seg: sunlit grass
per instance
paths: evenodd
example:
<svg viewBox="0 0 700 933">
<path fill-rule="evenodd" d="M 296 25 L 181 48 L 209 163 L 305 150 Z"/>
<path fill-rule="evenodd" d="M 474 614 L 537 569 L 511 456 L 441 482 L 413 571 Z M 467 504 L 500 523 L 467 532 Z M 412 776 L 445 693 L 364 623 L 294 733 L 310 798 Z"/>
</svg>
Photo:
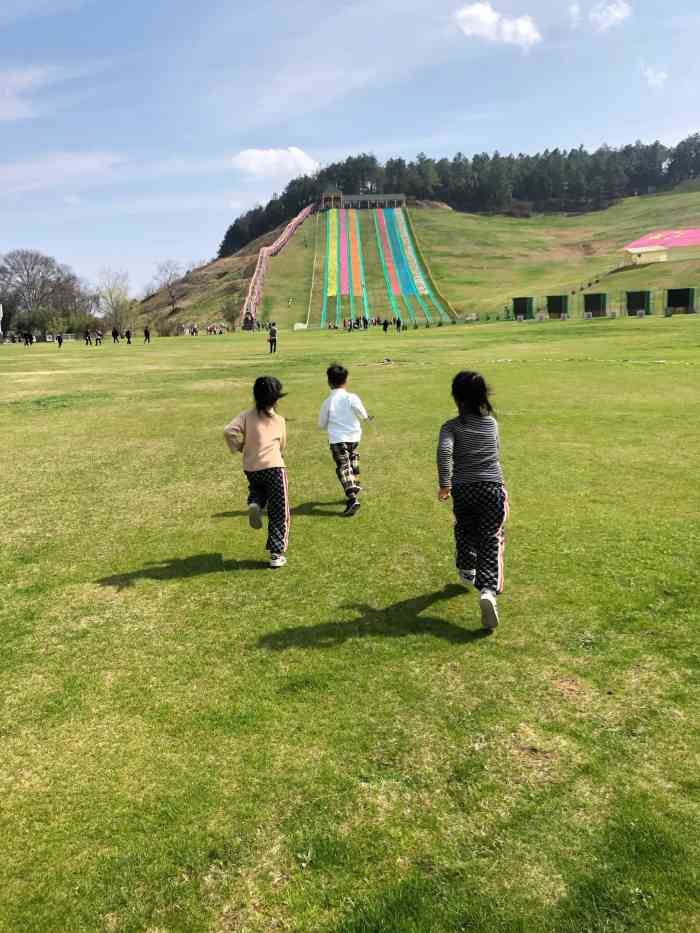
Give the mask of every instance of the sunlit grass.
<svg viewBox="0 0 700 933">
<path fill-rule="evenodd" d="M 699 809 L 697 495 L 700 331 L 694 318 L 444 327 L 397 335 L 281 334 L 278 358 L 268 359 L 263 335 L 156 339 L 150 347 L 0 347 L 2 718 L 2 874 L 0 928 L 10 930 L 479 931 L 689 931 L 697 926 Z M 474 596 L 455 585 L 449 511 L 435 500 L 434 450 L 439 423 L 451 414 L 449 380 L 461 367 L 481 368 L 494 387 L 512 507 L 502 625 L 492 638 L 481 635 Z M 222 427 L 248 403 L 253 377 L 267 371 L 285 382 L 293 521 L 288 568 L 273 574 L 265 568 L 264 536 L 247 528 L 242 470 L 223 444 Z M 326 365 L 337 357 L 350 366 L 351 384 L 377 418 L 361 443 L 365 496 L 362 512 L 346 521 L 325 438 L 315 427 Z"/>
</svg>

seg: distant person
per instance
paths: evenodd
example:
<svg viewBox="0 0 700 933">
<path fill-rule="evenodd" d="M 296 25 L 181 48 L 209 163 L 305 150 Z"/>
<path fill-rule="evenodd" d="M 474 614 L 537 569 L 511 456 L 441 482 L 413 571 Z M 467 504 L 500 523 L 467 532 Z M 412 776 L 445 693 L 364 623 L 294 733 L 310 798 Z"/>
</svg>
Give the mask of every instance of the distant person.
<svg viewBox="0 0 700 933">
<path fill-rule="evenodd" d="M 95 333 L 95 346 L 101 346 L 102 344 L 103 332 L 99 331 L 98 329 Z"/>
<path fill-rule="evenodd" d="M 120 339 L 119 330 L 115 327 L 112 328 L 111 335 L 113 340 L 113 344 L 119 344 L 119 337 Z"/>
<path fill-rule="evenodd" d="M 362 436 L 361 419 L 370 420 L 363 404 L 358 396 L 347 391 L 348 370 L 340 364 L 333 364 L 327 370 L 327 379 L 331 392 L 322 405 L 319 416 L 319 427 L 328 432 L 331 453 L 336 466 L 336 474 L 346 496 L 347 501 L 344 515 L 353 516 L 360 507 L 359 495 L 361 490 L 358 446 Z"/>
<path fill-rule="evenodd" d="M 256 530 L 261 528 L 263 511 L 268 508 L 268 528 L 267 549 L 270 553 L 270 569 L 279 569 L 287 563 L 286 553 L 289 540 L 290 517 L 287 473 L 283 457 L 287 442 L 285 419 L 276 413 L 275 406 L 284 396 L 282 384 L 275 377 L 264 376 L 256 378 L 253 388 L 255 407 L 238 415 L 223 431 L 231 453 L 243 453 L 243 468 L 249 483 L 248 510 L 249 525 Z"/>
<path fill-rule="evenodd" d="M 150 344 L 151 336 L 150 332 L 150 328 L 147 326 L 145 327 L 144 328 L 144 344 Z"/>
<path fill-rule="evenodd" d="M 23 336 L 24 336 L 24 343 L 25 347 L 31 347 L 33 344 L 33 335 L 29 332 L 25 332 Z"/>
<path fill-rule="evenodd" d="M 383 333 L 384 331 L 385 335 L 388 331 L 389 327 L 389 321 L 385 318 L 382 324 Z"/>
<path fill-rule="evenodd" d="M 508 498 L 500 462 L 500 447 L 498 426 L 489 397 L 489 390 L 483 376 L 473 371 L 462 371 L 455 376 L 452 383 L 452 394 L 458 410 L 458 416 L 444 423 L 440 431 L 437 455 L 439 489 L 438 498 L 445 502 L 452 496 L 455 521 L 456 565 L 460 581 L 466 585 L 473 585 L 480 593 L 481 622 L 485 629 L 492 630 L 499 624 L 496 596 L 503 590 L 504 556 L 504 525 L 509 513 Z"/>
<path fill-rule="evenodd" d="M 85 345 L 88 346 L 92 346 L 92 339 L 91 334 L 89 330 L 86 330 L 84 336 Z"/>
<path fill-rule="evenodd" d="M 402 322 L 401 318 L 397 317 L 396 322 L 396 332 L 400 334 L 402 330 Z"/>
<path fill-rule="evenodd" d="M 268 339 L 269 345 L 269 351 L 271 354 L 277 352 L 277 327 L 275 322 L 271 322 L 269 329 Z"/>
<path fill-rule="evenodd" d="M 126 329 L 125 336 L 127 341 L 127 345 L 131 345 L 131 333 L 130 329 Z"/>
<path fill-rule="evenodd" d="M 59 333 L 56 337 L 56 342 L 60 350 L 62 348 L 63 342 L 63 335 Z"/>
</svg>

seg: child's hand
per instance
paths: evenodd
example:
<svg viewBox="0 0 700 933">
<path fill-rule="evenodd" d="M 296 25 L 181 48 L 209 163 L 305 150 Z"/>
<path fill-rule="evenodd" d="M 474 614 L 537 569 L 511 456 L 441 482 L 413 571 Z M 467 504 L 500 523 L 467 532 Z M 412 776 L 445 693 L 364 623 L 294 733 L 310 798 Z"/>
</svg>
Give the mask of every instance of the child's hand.
<svg viewBox="0 0 700 933">
<path fill-rule="evenodd" d="M 438 491 L 438 497 L 439 501 L 445 501 L 449 500 L 451 489 L 446 487 L 440 487 Z"/>
</svg>

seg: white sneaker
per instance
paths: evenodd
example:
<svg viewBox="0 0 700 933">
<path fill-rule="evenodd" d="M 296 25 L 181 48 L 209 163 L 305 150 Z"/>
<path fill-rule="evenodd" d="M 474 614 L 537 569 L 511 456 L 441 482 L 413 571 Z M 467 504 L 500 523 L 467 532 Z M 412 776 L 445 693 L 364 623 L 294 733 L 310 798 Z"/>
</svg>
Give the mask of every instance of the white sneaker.
<svg viewBox="0 0 700 933">
<path fill-rule="evenodd" d="M 458 568 L 458 574 L 459 580 L 463 585 L 468 586 L 474 586 L 476 578 L 476 570 L 466 571 Z"/>
<path fill-rule="evenodd" d="M 482 590 L 480 597 L 480 605 L 482 626 L 489 631 L 493 631 L 499 623 L 499 617 L 497 607 L 496 595 L 491 590 Z"/>
<path fill-rule="evenodd" d="M 271 554 L 269 567 L 272 569 L 279 569 L 287 564 L 287 559 L 285 555 L 281 554 Z"/>
<path fill-rule="evenodd" d="M 256 530 L 262 529 L 263 519 L 262 520 L 263 510 L 259 504 L 255 502 L 249 504 L 248 509 L 248 518 L 250 527 Z"/>
</svg>

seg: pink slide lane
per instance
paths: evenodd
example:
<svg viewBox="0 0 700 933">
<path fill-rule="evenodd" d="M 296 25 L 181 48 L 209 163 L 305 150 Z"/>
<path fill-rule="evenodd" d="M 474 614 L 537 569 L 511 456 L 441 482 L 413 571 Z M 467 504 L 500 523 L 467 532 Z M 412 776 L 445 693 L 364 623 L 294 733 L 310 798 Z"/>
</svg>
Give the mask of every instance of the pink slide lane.
<svg viewBox="0 0 700 933">
<path fill-rule="evenodd" d="M 344 208 L 339 211 L 340 219 L 339 248 L 340 266 L 341 279 L 340 286 L 340 294 L 344 296 L 349 295 L 349 279 L 347 245 L 347 212 Z"/>
</svg>

